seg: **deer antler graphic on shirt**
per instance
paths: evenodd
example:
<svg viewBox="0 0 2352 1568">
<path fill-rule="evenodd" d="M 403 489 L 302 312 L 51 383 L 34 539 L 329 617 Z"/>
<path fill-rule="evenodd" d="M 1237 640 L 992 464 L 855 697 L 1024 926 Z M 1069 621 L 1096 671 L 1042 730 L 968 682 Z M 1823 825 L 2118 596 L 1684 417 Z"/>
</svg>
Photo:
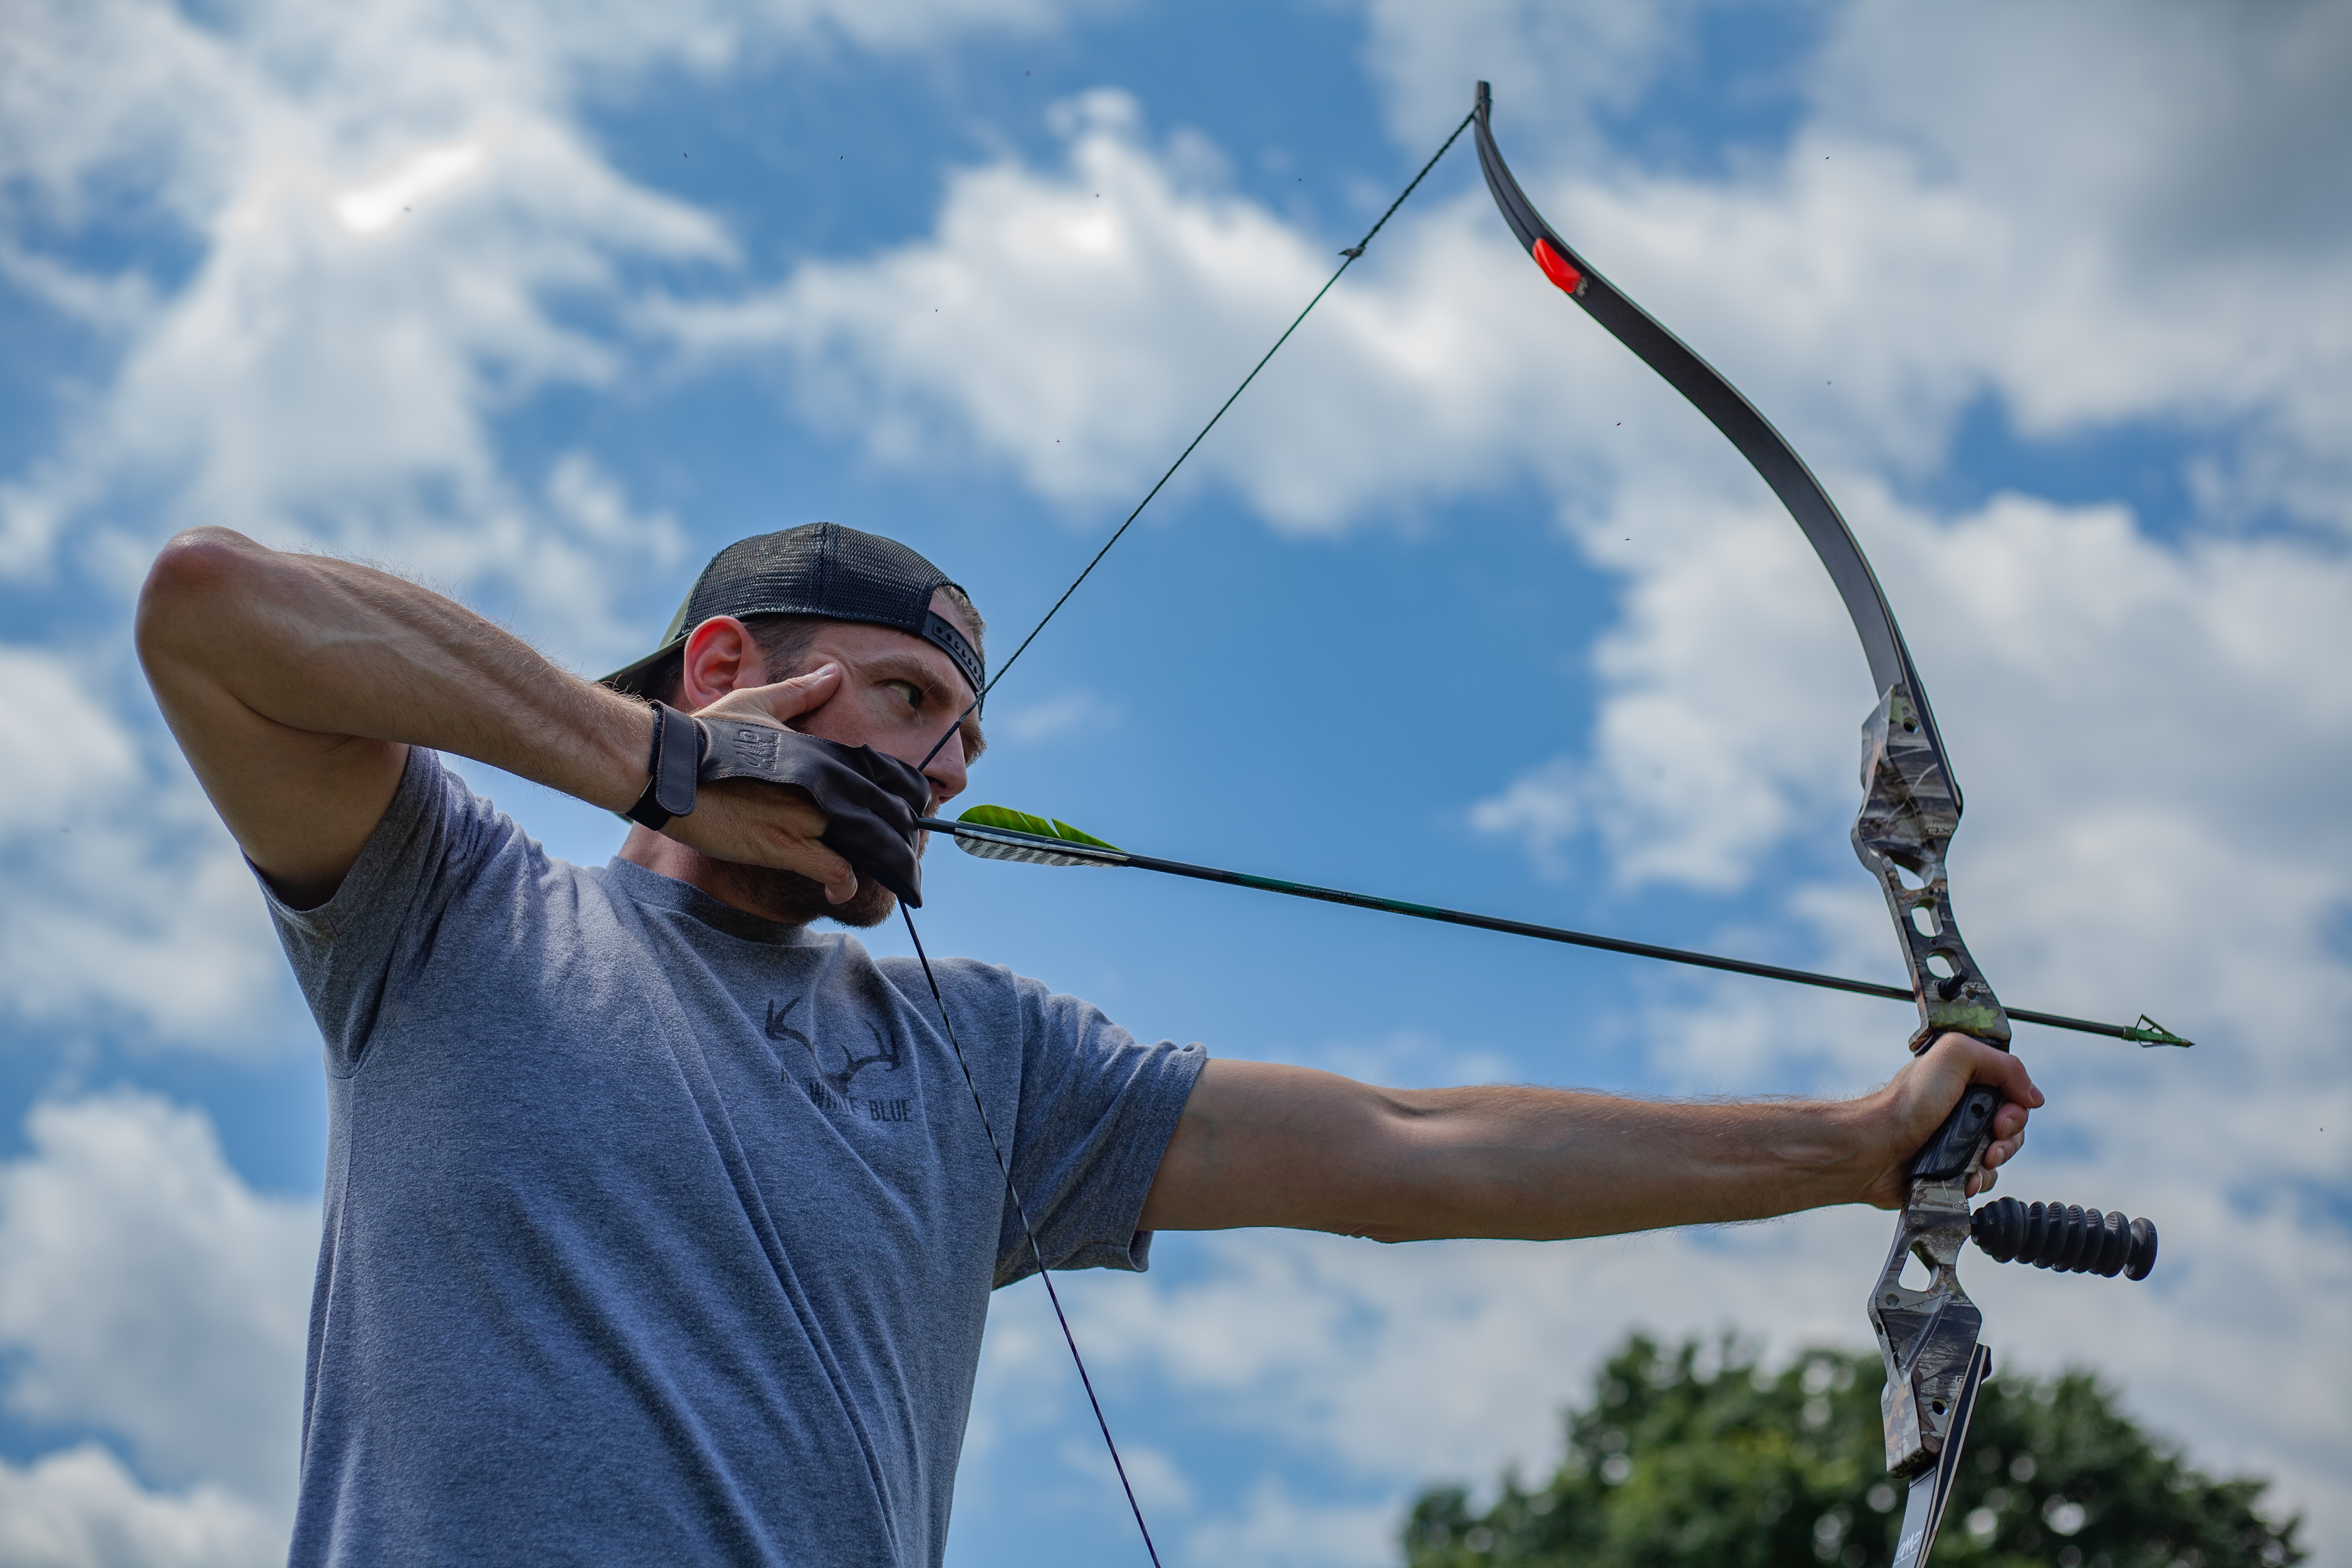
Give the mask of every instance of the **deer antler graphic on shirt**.
<svg viewBox="0 0 2352 1568">
<path fill-rule="evenodd" d="M 795 997 L 779 1009 L 772 999 L 767 1005 L 764 1034 L 772 1040 L 791 1040 L 799 1044 L 814 1058 L 814 1046 L 808 1037 L 784 1021 L 804 998 Z"/>
<path fill-rule="evenodd" d="M 851 1082 L 866 1068 L 879 1062 L 895 1072 L 902 1062 L 901 1048 L 896 1038 L 869 1022 L 865 1026 L 879 1050 L 865 1057 L 845 1052 L 845 1064 L 836 1071 L 825 1071 L 816 1042 L 786 1021 L 805 997 L 795 997 L 780 1007 L 772 1000 L 767 1003 L 763 1031 L 769 1039 L 793 1041 L 808 1051 L 820 1080 L 837 1096 L 846 1098 Z"/>
<path fill-rule="evenodd" d="M 879 1062 L 894 1072 L 898 1068 L 901 1059 L 900 1047 L 895 1037 L 867 1022 L 866 1026 L 870 1037 L 880 1048 L 876 1054 L 861 1057 L 845 1053 L 845 1065 L 838 1072 L 820 1072 L 820 1077 L 836 1095 L 846 1098 L 851 1082 L 861 1069 Z"/>
</svg>

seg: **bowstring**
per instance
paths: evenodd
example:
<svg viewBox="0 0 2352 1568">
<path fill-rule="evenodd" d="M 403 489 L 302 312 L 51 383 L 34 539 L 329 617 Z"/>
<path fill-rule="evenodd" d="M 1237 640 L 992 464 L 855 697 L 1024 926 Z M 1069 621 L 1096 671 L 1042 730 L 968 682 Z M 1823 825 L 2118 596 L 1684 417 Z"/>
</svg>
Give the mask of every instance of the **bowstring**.
<svg viewBox="0 0 2352 1568">
<path fill-rule="evenodd" d="M 1003 1182 L 1005 1193 L 1021 1225 L 1030 1252 L 1046 1293 L 1141 1536 L 1153 1568 L 1160 1568 L 1156 1547 L 1102 1408 L 1058 1297 L 1034 1229 L 1015 1187 L 1003 1148 L 998 1142 L 967 1058 L 962 1051 L 927 955 L 903 900 L 898 907 L 950 1042 Z"/>
<path fill-rule="evenodd" d="M 1463 119 L 1355 246 L 1341 251 L 1342 261 L 1133 509 L 926 754 L 917 771 L 926 769 L 1117 543 L 1293 334 L 1472 122 L 1475 111 Z M 1153 1568 L 1160 1568 L 1159 1555 L 1132 1484 L 1056 1291 L 1033 1226 L 1013 1181 L 1004 1150 L 996 1138 L 970 1064 L 958 1039 L 940 989 L 904 900 L 898 909 L 1003 1183 L 1005 1193 L 1018 1220 Z"/>
</svg>

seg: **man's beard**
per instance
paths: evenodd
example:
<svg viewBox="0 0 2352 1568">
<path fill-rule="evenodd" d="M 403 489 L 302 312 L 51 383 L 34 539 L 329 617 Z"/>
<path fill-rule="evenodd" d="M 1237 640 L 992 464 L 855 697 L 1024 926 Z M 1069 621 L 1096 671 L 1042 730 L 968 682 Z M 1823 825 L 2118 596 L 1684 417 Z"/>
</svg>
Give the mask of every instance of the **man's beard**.
<svg viewBox="0 0 2352 1568">
<path fill-rule="evenodd" d="M 723 901 L 756 912 L 760 917 L 782 924 L 805 925 L 818 919 L 828 919 L 851 928 L 866 929 L 885 921 L 897 908 L 897 897 L 871 877 L 860 877 L 857 891 L 847 900 L 838 904 L 828 901 L 824 884 L 790 870 L 707 859 L 712 880 L 724 886 Z"/>
</svg>

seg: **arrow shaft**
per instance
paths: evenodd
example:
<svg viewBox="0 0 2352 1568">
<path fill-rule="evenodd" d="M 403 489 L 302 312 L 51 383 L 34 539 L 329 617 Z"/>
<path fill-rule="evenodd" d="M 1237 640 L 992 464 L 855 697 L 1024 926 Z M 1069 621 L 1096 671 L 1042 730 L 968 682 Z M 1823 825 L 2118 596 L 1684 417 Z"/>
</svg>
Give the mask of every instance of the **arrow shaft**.
<svg viewBox="0 0 2352 1568">
<path fill-rule="evenodd" d="M 1913 1002 L 1912 993 L 1901 987 L 1525 921 L 1121 851 L 1095 853 L 1066 843 L 996 828 L 976 829 L 945 819 L 923 818 L 919 827 L 981 843 L 1021 842 L 1108 867 L 1123 867 L 1564 944 L 1896 1001 Z M 2022 1008 L 2009 1008 L 2011 1018 L 2061 1029 L 2122 1039 L 2139 1038 L 2133 1027 Z"/>
</svg>

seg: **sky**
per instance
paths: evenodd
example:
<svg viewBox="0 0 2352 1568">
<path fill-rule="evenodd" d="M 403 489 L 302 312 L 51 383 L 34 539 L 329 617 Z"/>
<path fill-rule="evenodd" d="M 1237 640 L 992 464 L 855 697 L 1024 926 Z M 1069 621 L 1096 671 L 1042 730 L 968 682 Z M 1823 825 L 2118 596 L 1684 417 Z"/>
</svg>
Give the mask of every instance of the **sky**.
<svg viewBox="0 0 2352 1568">
<path fill-rule="evenodd" d="M 2095 1367 L 2135 1416 L 2210 1471 L 2264 1475 L 2329 1565 L 2352 1563 L 2352 10 L 2337 5 L 1284 0 L 748 0 L 742 4 L 13 0 L 0 53 L 0 1564 L 250 1564 L 283 1558 L 325 1133 L 318 1040 L 239 860 L 160 723 L 129 643 L 137 584 L 161 542 L 196 523 L 378 563 L 455 595 L 587 676 L 648 648 L 703 559 L 735 537 L 826 518 L 905 539 L 971 590 L 1000 662 L 1491 80 L 1502 147 L 1556 228 L 1747 392 L 1824 479 L 1886 584 L 1968 794 L 1951 885 L 1970 949 L 2011 1005 L 2162 1024 L 2200 1042 L 2184 1054 L 2021 1026 L 2016 1046 L 2051 1096 L 2000 1191 L 2148 1215 L 2164 1237 L 2156 1277 L 2138 1286 L 1963 1262 L 2000 1367 Z M 971 797 L 1060 816 L 1134 850 L 1874 978 L 1900 979 L 1882 901 L 1849 850 L 1857 729 L 1878 695 L 1827 578 L 1763 486 L 1701 418 L 1550 288 L 1513 246 L 1459 142 L 998 689 Z M 1070 1276 L 1064 1299 L 1170 1564 L 1388 1563 L 1416 1490 L 1556 1464 L 1559 1411 L 1627 1331 L 1857 1347 L 1889 1216 L 1843 1208 L 1761 1225 L 1561 1244 L 1375 1244 L 1279 1232 L 1161 1237 L 1149 1273 Z M 1403 1086 L 1513 1080 L 1667 1096 L 1858 1095 L 1899 1065 L 1910 1009 L 1158 878 L 989 863 L 932 854 L 924 937 L 1087 996 L 1137 1033 Z M 994 1303 L 948 1558 L 958 1565 L 1143 1561 L 1034 1283 Z M 461 771 L 560 856 L 601 863 L 619 838 L 609 816 L 469 763 Z"/>
</svg>

